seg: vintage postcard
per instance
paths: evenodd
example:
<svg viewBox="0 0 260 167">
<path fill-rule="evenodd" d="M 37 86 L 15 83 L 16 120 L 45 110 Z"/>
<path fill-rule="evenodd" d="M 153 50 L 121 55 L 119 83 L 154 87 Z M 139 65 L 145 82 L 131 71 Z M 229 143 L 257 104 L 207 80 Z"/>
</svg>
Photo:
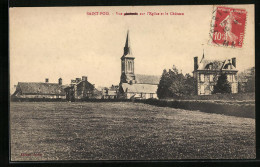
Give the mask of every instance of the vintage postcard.
<svg viewBox="0 0 260 167">
<path fill-rule="evenodd" d="M 86 7 L 15 7 L 9 9 L 10 67 L 10 162 L 23 161 L 112 160 L 175 160 L 198 159 L 256 159 L 255 122 L 255 28 L 254 5 L 187 5 L 185 6 L 154 6 Z"/>
</svg>

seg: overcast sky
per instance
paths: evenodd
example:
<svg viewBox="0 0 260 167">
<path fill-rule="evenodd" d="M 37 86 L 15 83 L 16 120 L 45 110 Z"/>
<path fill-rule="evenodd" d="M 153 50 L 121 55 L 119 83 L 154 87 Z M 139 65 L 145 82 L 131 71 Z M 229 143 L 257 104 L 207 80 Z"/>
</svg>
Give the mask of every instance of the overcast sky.
<svg viewBox="0 0 260 167">
<path fill-rule="evenodd" d="M 90 82 L 98 86 L 108 86 L 112 84 L 118 84 L 120 80 L 120 59 L 123 54 L 123 49 L 125 42 L 127 31 L 129 28 L 132 52 L 135 57 L 135 73 L 140 74 L 161 75 L 164 68 L 171 68 L 173 64 L 184 73 L 191 73 L 193 70 L 193 57 L 198 56 L 200 60 L 204 48 L 206 58 L 213 59 L 237 58 L 237 69 L 242 70 L 254 66 L 255 49 L 254 44 L 254 5 L 232 6 L 246 9 L 248 13 L 244 44 L 242 49 L 236 49 L 212 46 L 208 45 L 210 25 L 212 14 L 213 6 L 174 6 L 132 7 L 80 7 L 38 8 L 10 8 L 10 84 L 11 88 L 19 82 L 44 82 L 45 78 L 49 78 L 49 82 L 58 82 L 58 78 L 61 77 L 64 84 L 69 84 L 71 79 L 85 75 Z M 147 14 L 143 16 L 126 16 L 116 15 L 116 12 L 143 12 Z M 109 12 L 110 15 L 102 16 L 87 15 L 86 12 Z M 159 16 L 149 16 L 146 12 L 168 12 L 169 15 Z M 170 12 L 174 12 L 185 13 L 180 16 L 170 14 Z"/>
</svg>

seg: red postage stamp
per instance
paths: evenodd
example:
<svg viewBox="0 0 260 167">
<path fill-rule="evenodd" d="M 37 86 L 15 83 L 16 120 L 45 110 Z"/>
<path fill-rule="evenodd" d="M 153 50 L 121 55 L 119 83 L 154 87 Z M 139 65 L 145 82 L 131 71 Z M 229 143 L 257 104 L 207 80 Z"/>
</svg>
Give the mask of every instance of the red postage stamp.
<svg viewBox="0 0 260 167">
<path fill-rule="evenodd" d="M 246 19 L 247 15 L 247 11 L 244 9 L 239 9 L 227 7 L 220 6 L 216 6 L 213 11 L 213 15 L 211 23 L 210 36 L 209 44 L 213 44 L 214 45 L 230 47 L 237 48 L 242 48 L 245 34 Z"/>
</svg>

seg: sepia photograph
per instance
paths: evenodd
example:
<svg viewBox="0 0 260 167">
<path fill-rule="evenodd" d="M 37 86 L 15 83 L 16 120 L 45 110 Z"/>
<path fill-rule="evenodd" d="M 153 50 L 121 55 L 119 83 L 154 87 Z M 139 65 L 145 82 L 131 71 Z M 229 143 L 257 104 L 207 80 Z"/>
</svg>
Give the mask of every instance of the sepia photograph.
<svg viewBox="0 0 260 167">
<path fill-rule="evenodd" d="M 208 5 L 130 6 L 92 6 L 70 7 L 9 7 L 9 58 L 10 78 L 9 145 L 11 162 L 88 160 L 164 160 L 219 159 L 223 160 L 256 159 L 255 102 L 255 6 L 251 4 L 241 5 Z"/>
</svg>

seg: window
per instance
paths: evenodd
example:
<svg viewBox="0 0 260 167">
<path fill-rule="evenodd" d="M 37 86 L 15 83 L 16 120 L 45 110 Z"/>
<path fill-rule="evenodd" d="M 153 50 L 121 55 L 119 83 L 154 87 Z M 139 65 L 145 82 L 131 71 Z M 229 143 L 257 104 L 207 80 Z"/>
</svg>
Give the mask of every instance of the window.
<svg viewBox="0 0 260 167">
<path fill-rule="evenodd" d="M 127 71 L 130 71 L 130 62 L 128 60 L 127 65 Z"/>
<path fill-rule="evenodd" d="M 235 75 L 233 75 L 233 81 L 235 82 L 237 80 L 237 76 Z"/>
<path fill-rule="evenodd" d="M 232 85 L 232 93 L 237 93 L 236 88 L 236 84 L 234 82 Z"/>
<path fill-rule="evenodd" d="M 205 78 L 204 74 L 200 74 L 200 81 L 203 82 L 204 82 Z"/>
<path fill-rule="evenodd" d="M 214 78 L 212 73 L 211 75 L 210 73 L 210 82 L 213 82 L 213 78 Z"/>
<path fill-rule="evenodd" d="M 227 80 L 230 82 L 232 82 L 233 75 L 227 75 Z"/>
<path fill-rule="evenodd" d="M 210 91 L 212 92 L 214 88 L 213 85 L 210 85 Z"/>
<path fill-rule="evenodd" d="M 132 70 L 132 62 L 130 60 L 129 64 L 129 68 L 131 72 Z"/>
<path fill-rule="evenodd" d="M 150 98 L 153 98 L 153 93 L 150 93 Z"/>
<path fill-rule="evenodd" d="M 204 94 L 205 93 L 204 90 L 204 85 L 201 85 L 201 87 L 200 94 Z"/>
</svg>

